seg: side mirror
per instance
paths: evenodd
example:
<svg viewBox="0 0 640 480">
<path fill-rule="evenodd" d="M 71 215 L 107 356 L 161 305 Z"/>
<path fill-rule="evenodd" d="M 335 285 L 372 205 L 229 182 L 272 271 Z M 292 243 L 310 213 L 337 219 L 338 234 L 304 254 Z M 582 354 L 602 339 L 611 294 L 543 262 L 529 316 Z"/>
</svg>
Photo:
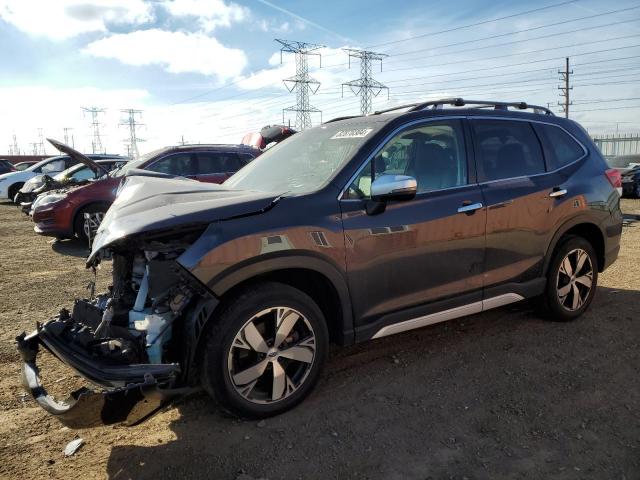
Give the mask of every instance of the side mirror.
<svg viewBox="0 0 640 480">
<path fill-rule="evenodd" d="M 380 175 L 371 185 L 371 199 L 375 201 L 387 201 L 396 200 L 400 201 L 413 199 L 417 192 L 417 182 L 415 178 L 405 175 Z"/>
</svg>

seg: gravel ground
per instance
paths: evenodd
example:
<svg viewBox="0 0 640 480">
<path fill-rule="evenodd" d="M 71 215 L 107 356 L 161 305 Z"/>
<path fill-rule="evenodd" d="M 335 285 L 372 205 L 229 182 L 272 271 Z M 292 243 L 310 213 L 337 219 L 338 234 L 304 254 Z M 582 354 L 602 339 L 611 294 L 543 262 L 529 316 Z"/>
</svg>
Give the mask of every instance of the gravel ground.
<svg viewBox="0 0 640 480">
<path fill-rule="evenodd" d="M 316 391 L 301 406 L 286 414 L 261 422 L 243 422 L 224 417 L 200 394 L 134 428 L 116 426 L 79 431 L 68 430 L 33 404 L 20 387 L 18 357 L 12 342 L 17 333 L 52 315 L 81 293 L 92 276 L 83 268 L 83 249 L 72 241 L 55 244 L 33 234 L 30 222 L 9 204 L 0 205 L 0 478 L 146 478 L 183 477 L 224 479 L 279 478 L 466 479 L 524 478 L 533 479 L 640 479 L 640 228 L 640 222 L 624 227 L 621 258 L 600 277 L 600 286 L 591 309 L 578 321 L 567 324 L 544 322 L 522 304 L 334 351 Z M 69 391 L 79 380 L 51 359 L 45 359 L 43 377 L 54 380 L 55 391 Z M 87 442 L 74 456 L 64 458 L 63 447 L 78 435 Z M 624 200 L 623 209 L 640 215 L 640 200 Z M 99 286 L 104 289 L 109 275 L 107 267 L 98 273 Z"/>
</svg>

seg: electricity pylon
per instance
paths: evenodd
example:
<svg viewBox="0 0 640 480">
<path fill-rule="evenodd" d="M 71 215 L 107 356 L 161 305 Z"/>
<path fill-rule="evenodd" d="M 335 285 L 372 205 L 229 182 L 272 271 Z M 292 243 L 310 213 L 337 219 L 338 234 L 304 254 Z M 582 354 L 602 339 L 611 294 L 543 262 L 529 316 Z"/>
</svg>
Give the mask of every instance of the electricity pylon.
<svg viewBox="0 0 640 480">
<path fill-rule="evenodd" d="M 91 124 L 93 133 L 92 144 L 92 153 L 104 153 L 100 131 L 100 123 L 98 117 L 99 113 L 105 113 L 105 109 L 101 108 L 93 107 L 82 107 L 83 112 L 91 114 Z"/>
<path fill-rule="evenodd" d="M 133 109 L 124 109 L 120 111 L 128 116 L 118 125 L 128 126 L 129 130 L 129 137 L 125 141 L 125 145 L 127 148 L 129 158 L 137 158 L 139 154 L 137 143 L 146 141 L 137 137 L 137 127 L 144 125 L 136 121 L 136 115 L 141 115 L 142 111 Z"/>
<path fill-rule="evenodd" d="M 389 94 L 389 88 L 372 77 L 372 62 L 376 61 L 380 61 L 380 66 L 382 71 L 382 59 L 389 55 L 364 50 L 352 49 L 344 49 L 349 58 L 349 67 L 350 69 L 351 57 L 360 59 L 361 73 L 361 78 L 342 84 L 342 96 L 344 96 L 344 86 L 348 86 L 356 96 L 360 96 L 361 104 L 361 114 L 366 115 L 372 112 L 372 98 L 378 96 L 382 90 L 386 89 Z"/>
<path fill-rule="evenodd" d="M 312 44 L 304 42 L 292 41 L 277 39 L 275 41 L 281 44 L 281 64 L 282 62 L 282 52 L 295 53 L 296 71 L 296 75 L 283 80 L 286 87 L 290 92 L 296 91 L 296 105 L 283 109 L 283 123 L 284 121 L 285 112 L 296 112 L 296 119 L 295 126 L 299 131 L 312 126 L 311 113 L 321 113 L 321 111 L 310 104 L 309 99 L 310 93 L 315 94 L 318 90 L 321 83 L 309 76 L 308 59 L 308 55 L 314 55 L 320 57 L 320 68 L 321 66 L 321 54 L 312 52 L 325 47 L 322 45 Z"/>
</svg>

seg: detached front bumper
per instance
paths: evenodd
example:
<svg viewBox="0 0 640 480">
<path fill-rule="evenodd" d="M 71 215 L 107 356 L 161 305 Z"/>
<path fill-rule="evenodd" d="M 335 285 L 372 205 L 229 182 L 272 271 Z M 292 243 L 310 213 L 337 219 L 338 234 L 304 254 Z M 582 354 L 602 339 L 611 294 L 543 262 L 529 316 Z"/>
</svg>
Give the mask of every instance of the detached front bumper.
<svg viewBox="0 0 640 480">
<path fill-rule="evenodd" d="M 53 320 L 44 325 L 38 325 L 37 330 L 28 335 L 24 333 L 17 337 L 17 347 L 23 359 L 22 370 L 22 381 L 25 388 L 42 408 L 59 419 L 63 424 L 71 428 L 85 428 L 124 422 L 129 425 L 135 425 L 145 420 L 177 398 L 189 393 L 190 390 L 174 388 L 175 381 L 180 371 L 179 365 L 173 364 L 108 365 L 77 353 L 73 349 L 56 338 L 56 324 L 60 320 Z M 65 401 L 58 401 L 48 394 L 41 381 L 36 361 L 40 346 L 44 347 L 60 360 L 70 366 L 85 378 L 98 385 L 98 391 L 84 387 L 71 393 Z"/>
</svg>

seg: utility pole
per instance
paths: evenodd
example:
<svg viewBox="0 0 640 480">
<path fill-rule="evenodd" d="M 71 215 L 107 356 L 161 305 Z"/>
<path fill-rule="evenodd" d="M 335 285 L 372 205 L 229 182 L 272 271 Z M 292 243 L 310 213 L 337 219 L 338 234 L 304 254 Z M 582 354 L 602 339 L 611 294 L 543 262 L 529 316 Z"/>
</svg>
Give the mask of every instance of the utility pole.
<svg viewBox="0 0 640 480">
<path fill-rule="evenodd" d="M 64 135 L 64 144 L 69 145 L 71 140 L 71 147 L 75 149 L 75 145 L 73 133 L 69 133 L 73 131 L 73 128 L 68 127 L 64 127 L 63 129 Z"/>
<path fill-rule="evenodd" d="M 32 154 L 35 156 L 39 155 L 39 151 L 38 146 L 39 148 L 39 142 L 30 142 L 29 144 L 31 145 L 32 149 Z"/>
<path fill-rule="evenodd" d="M 558 71 L 560 76 L 560 80 L 564 82 L 564 86 L 559 86 L 558 88 L 561 92 L 560 96 L 565 98 L 563 102 L 558 102 L 558 105 L 561 106 L 566 118 L 569 118 L 569 106 L 572 104 L 570 100 L 570 91 L 573 87 L 570 84 L 570 76 L 574 72 L 569 70 L 569 57 L 566 57 L 565 71 Z"/>
<path fill-rule="evenodd" d="M 178 142 L 179 144 L 184 146 L 185 145 L 189 142 L 185 141 L 184 135 L 185 134 L 181 135 L 181 140 Z"/>
<path fill-rule="evenodd" d="M 91 114 L 91 126 L 93 131 L 92 148 L 92 153 L 106 153 L 103 149 L 101 136 L 100 131 L 100 124 L 98 116 L 101 113 L 105 113 L 105 108 L 89 107 L 82 107 L 83 112 Z"/>
<path fill-rule="evenodd" d="M 136 115 L 141 115 L 142 111 L 133 109 L 124 109 L 120 111 L 128 116 L 118 125 L 124 126 L 128 126 L 129 130 L 129 138 L 125 140 L 125 145 L 127 146 L 128 156 L 131 158 L 137 158 L 139 155 L 137 144 L 139 142 L 144 142 L 145 140 L 138 138 L 136 128 L 143 125 L 143 124 L 136 121 Z"/>
<path fill-rule="evenodd" d="M 275 39 L 275 41 L 281 44 L 281 64 L 282 62 L 282 52 L 295 53 L 296 69 L 296 75 L 283 80 L 284 83 L 289 92 L 296 91 L 296 105 L 283 109 L 283 123 L 285 123 L 285 112 L 296 112 L 296 128 L 302 130 L 312 126 L 311 113 L 321 113 L 321 111 L 310 105 L 309 100 L 310 93 L 315 94 L 318 90 L 321 83 L 309 76 L 308 67 L 308 55 L 317 55 L 320 59 L 320 68 L 321 66 L 321 54 L 312 52 L 325 47 L 322 45 L 312 44 L 303 42 Z"/>
<path fill-rule="evenodd" d="M 372 78 L 372 61 L 380 61 L 380 69 L 382 72 L 382 60 L 389 55 L 364 50 L 352 49 L 344 49 L 349 58 L 349 69 L 351 62 L 351 57 L 360 59 L 361 73 L 361 78 L 342 84 L 342 95 L 344 98 L 344 86 L 348 86 L 356 96 L 360 96 L 361 104 L 361 114 L 366 115 L 372 112 L 372 98 L 378 96 L 383 89 L 386 89 L 389 95 L 389 88 Z"/>
</svg>

